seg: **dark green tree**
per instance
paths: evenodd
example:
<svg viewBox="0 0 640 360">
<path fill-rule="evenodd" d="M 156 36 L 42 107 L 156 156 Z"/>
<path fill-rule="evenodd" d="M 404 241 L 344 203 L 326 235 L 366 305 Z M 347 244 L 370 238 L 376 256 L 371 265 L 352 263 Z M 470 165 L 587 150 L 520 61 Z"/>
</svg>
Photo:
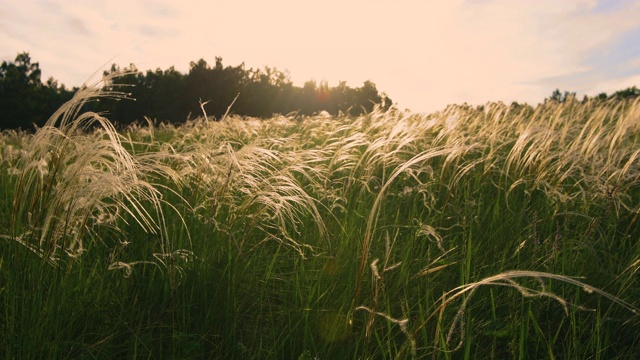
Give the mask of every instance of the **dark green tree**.
<svg viewBox="0 0 640 360">
<path fill-rule="evenodd" d="M 237 67 L 224 67 L 222 63 L 222 58 L 216 56 L 216 63 L 214 67 L 210 67 L 204 59 L 201 59 L 197 62 L 191 62 L 190 66 L 190 70 L 186 78 L 186 98 L 188 102 L 188 109 L 191 114 L 203 115 L 200 106 L 200 102 L 205 103 L 204 108 L 208 116 L 212 116 L 219 118 L 224 114 L 229 106 L 243 87 L 246 79 L 246 72 L 243 64 Z"/>
<path fill-rule="evenodd" d="M 44 85 L 41 80 L 41 71 L 37 62 L 32 63 L 28 53 L 24 52 L 17 55 L 13 62 L 3 61 L 0 67 L 0 129 L 14 129 L 21 128 L 25 130 L 32 130 L 34 126 L 43 126 L 48 119 L 59 106 L 72 97 L 73 92 L 65 89 L 64 85 L 60 86 L 52 77 Z"/>
<path fill-rule="evenodd" d="M 574 92 L 570 92 L 566 91 L 565 90 L 563 94 L 559 89 L 557 89 L 552 92 L 552 94 L 549 98 L 545 99 L 545 102 L 550 101 L 558 102 L 559 103 L 563 103 L 576 100 L 576 93 Z"/>
<path fill-rule="evenodd" d="M 147 115 L 149 118 L 163 122 L 166 121 L 175 123 L 184 121 L 186 119 L 185 115 L 188 111 L 188 103 L 186 81 L 186 77 L 172 67 L 164 71 L 158 68 L 155 72 L 147 71 L 144 81 L 145 90 L 148 92 L 148 101 L 149 109 Z"/>
<path fill-rule="evenodd" d="M 380 94 L 372 81 L 366 81 L 361 88 L 351 88 L 341 81 L 337 87 L 330 87 L 327 82 L 307 81 L 302 87 L 294 86 L 287 73 L 271 67 L 260 69 L 245 69 L 244 63 L 238 66 L 224 66 L 220 57 L 216 57 L 214 66 L 210 66 L 204 59 L 191 63 L 188 74 L 183 74 L 171 67 L 166 70 L 158 69 L 154 71 L 138 72 L 134 64 L 122 69 L 114 63 L 104 76 L 116 73 L 120 76 L 110 78 L 107 85 L 111 90 L 129 94 L 129 99 L 102 98 L 85 105 L 86 109 L 106 113 L 109 119 L 118 125 L 125 126 L 134 122 L 145 123 L 145 118 L 162 122 L 181 123 L 191 118 L 203 115 L 203 108 L 208 116 L 220 119 L 232 104 L 231 113 L 242 115 L 267 118 L 277 114 L 297 113 L 303 115 L 311 115 L 324 110 L 335 115 L 340 113 L 358 115 L 372 111 L 376 104 L 382 104 L 385 109 L 391 106 L 391 101 L 384 93 Z M 31 127 L 33 123 L 41 126 L 54 111 L 65 101 L 71 98 L 73 92 L 67 90 L 52 78 L 45 84 L 41 83 L 38 63 L 32 64 L 27 52 L 19 55 L 14 62 L 4 62 L 0 68 L 0 107 L 3 111 L 0 116 L 1 128 Z"/>
<path fill-rule="evenodd" d="M 313 80 L 309 81 L 305 82 L 300 92 L 298 107 L 302 114 L 306 115 L 310 115 L 319 110 L 316 101 L 317 83 Z"/>
<path fill-rule="evenodd" d="M 382 102 L 382 98 L 379 94 L 375 84 L 369 80 L 365 81 L 363 86 L 357 90 L 356 94 L 355 105 L 352 110 L 352 114 L 354 113 L 358 115 L 371 112 L 376 104 L 380 104 Z"/>
<path fill-rule="evenodd" d="M 634 86 L 615 92 L 612 97 L 614 97 L 618 99 L 633 99 L 639 96 L 640 96 L 640 89 L 639 89 L 635 86 Z"/>
</svg>

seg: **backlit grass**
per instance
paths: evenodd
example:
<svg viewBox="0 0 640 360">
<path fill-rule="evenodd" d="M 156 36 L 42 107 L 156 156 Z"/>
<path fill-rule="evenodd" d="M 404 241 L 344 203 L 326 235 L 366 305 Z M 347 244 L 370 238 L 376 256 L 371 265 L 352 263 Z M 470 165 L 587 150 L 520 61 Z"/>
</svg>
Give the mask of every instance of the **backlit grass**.
<svg viewBox="0 0 640 360">
<path fill-rule="evenodd" d="M 295 358 L 305 359 L 444 358 L 630 358 L 640 350 L 638 297 L 640 186 L 640 101 L 545 103 L 535 108 L 491 103 L 481 108 L 454 106 L 430 115 L 380 110 L 362 117 L 276 117 L 264 120 L 228 116 L 218 123 L 201 118 L 179 126 L 146 124 L 117 131 L 102 114 L 80 113 L 83 102 L 99 97 L 121 96 L 94 87 L 83 89 L 34 135 L 6 131 L 1 137 L 0 252 L 0 346 L 6 358 Z"/>
</svg>

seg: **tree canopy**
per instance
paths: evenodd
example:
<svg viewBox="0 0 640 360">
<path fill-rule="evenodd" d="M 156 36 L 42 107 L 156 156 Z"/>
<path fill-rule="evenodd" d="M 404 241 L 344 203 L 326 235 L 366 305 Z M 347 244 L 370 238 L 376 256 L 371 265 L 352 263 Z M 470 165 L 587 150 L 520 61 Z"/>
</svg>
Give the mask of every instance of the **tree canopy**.
<svg viewBox="0 0 640 360">
<path fill-rule="evenodd" d="M 358 115 L 372 111 L 376 103 L 388 109 L 392 103 L 386 94 L 380 93 L 372 81 L 366 81 L 360 88 L 351 88 L 341 81 L 337 87 L 331 87 L 325 82 L 307 81 L 302 87 L 294 86 L 287 73 L 271 67 L 260 69 L 246 68 L 244 63 L 237 66 L 223 66 L 222 58 L 216 57 L 213 66 L 203 59 L 190 63 L 189 71 L 185 75 L 174 68 L 137 71 L 133 63 L 127 68 L 129 72 L 114 63 L 104 76 L 114 72 L 122 72 L 126 75 L 114 77 L 109 85 L 115 89 L 130 93 L 130 100 L 116 101 L 100 101 L 86 105 L 90 110 L 108 112 L 110 120 L 120 125 L 125 125 L 148 118 L 162 122 L 181 123 L 192 117 L 202 116 L 204 110 L 208 116 L 220 119 L 233 103 L 231 113 L 246 116 L 267 118 L 277 114 L 288 114 L 294 112 L 300 115 L 310 115 L 324 111 L 334 115 L 341 114 Z M 77 88 L 68 90 L 52 78 L 45 83 L 41 82 L 39 63 L 32 63 L 29 54 L 25 52 L 18 55 L 13 62 L 3 61 L 0 71 L 0 129 L 17 128 L 27 129 L 44 124 L 48 118 L 61 104 L 70 99 Z"/>
<path fill-rule="evenodd" d="M 64 85 L 59 86 L 53 78 L 49 78 L 45 84 L 41 80 L 41 71 L 37 62 L 32 63 L 29 54 L 25 52 L 17 55 L 15 61 L 11 62 L 3 61 L 0 67 L 0 129 L 23 128 L 28 128 L 34 125 L 42 126 L 61 104 L 71 99 L 73 92 L 65 89 Z"/>
</svg>

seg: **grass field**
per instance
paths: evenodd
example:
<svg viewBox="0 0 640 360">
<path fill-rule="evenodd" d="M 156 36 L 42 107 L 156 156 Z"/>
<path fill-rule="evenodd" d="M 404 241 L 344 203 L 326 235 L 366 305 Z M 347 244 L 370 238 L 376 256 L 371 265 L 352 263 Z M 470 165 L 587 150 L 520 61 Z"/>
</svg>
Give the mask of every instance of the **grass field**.
<svg viewBox="0 0 640 360">
<path fill-rule="evenodd" d="M 275 117 L 265 121 L 229 116 L 218 122 L 197 119 L 180 126 L 163 125 L 135 126 L 117 130 L 100 115 L 80 112 L 83 103 L 99 97 L 119 97 L 94 87 L 82 90 L 35 134 L 4 132 L 0 138 L 0 357 L 11 359 L 94 359 L 121 358 L 162 359 L 214 358 L 227 359 L 435 359 L 520 358 L 597 359 L 634 358 L 640 351 L 640 101 L 546 103 L 537 107 L 488 104 L 482 108 L 455 105 L 431 115 L 377 111 L 362 117 Z"/>
</svg>

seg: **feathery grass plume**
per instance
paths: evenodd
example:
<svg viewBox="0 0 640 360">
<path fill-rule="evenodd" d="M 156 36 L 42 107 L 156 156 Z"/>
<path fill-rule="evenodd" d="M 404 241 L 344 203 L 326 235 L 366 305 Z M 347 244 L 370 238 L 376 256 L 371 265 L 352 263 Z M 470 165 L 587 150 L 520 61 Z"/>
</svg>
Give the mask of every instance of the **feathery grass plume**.
<svg viewBox="0 0 640 360">
<path fill-rule="evenodd" d="M 25 143 L 27 143 L 29 138 L 29 134 L 20 130 L 3 130 L 0 134 L 0 168 L 10 173 L 15 172 L 14 166 L 20 155 L 20 151 L 24 148 Z"/>
<path fill-rule="evenodd" d="M 128 153 L 113 125 L 101 115 L 90 111 L 82 112 L 84 104 L 102 98 L 123 99 L 127 94 L 121 92 L 105 90 L 104 86 L 109 84 L 113 77 L 123 75 L 116 73 L 104 77 L 90 86 L 83 86 L 72 99 L 57 110 L 44 126 L 37 131 L 25 146 L 16 167 L 16 178 L 10 227 L 8 236 L 31 249 L 41 257 L 54 261 L 60 260 L 63 252 L 72 257 L 80 255 L 84 250 L 84 238 L 97 225 L 114 225 L 117 219 L 124 220 L 127 214 L 146 231 L 152 233 L 160 232 L 163 218 L 160 192 L 146 179 L 149 174 L 167 175 L 168 171 L 147 161 L 141 161 Z"/>
<path fill-rule="evenodd" d="M 274 119 L 273 123 L 266 124 L 261 121 L 228 116 L 223 122 L 193 122 L 188 125 L 195 128 L 182 133 L 178 151 L 191 159 L 193 166 L 185 171 L 193 190 L 196 211 L 222 233 L 227 235 L 240 252 L 248 245 L 250 249 L 266 240 L 274 240 L 291 247 L 301 254 L 313 246 L 304 243 L 301 232 L 303 226 L 314 226 L 323 238 L 327 239 L 324 220 L 318 208 L 322 204 L 308 193 L 318 188 L 320 173 L 311 165 L 317 161 L 313 151 L 301 150 L 294 136 L 286 139 L 280 137 L 293 123 L 287 119 Z"/>
</svg>

